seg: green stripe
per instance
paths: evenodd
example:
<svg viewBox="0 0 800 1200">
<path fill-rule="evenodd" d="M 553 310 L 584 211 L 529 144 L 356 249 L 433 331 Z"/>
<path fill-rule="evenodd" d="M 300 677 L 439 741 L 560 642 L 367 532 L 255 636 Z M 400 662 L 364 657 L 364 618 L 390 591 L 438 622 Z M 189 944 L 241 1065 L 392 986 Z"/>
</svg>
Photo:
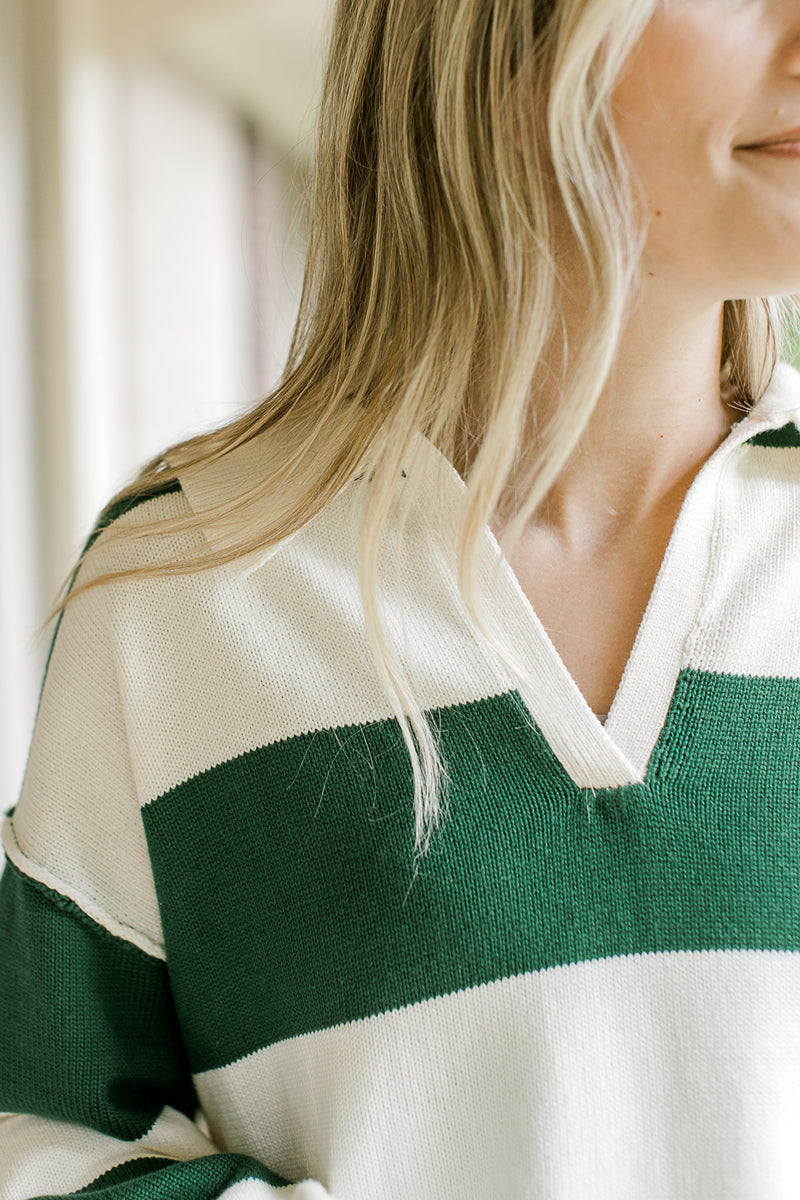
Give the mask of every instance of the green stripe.
<svg viewBox="0 0 800 1200">
<path fill-rule="evenodd" d="M 228 1187 L 243 1180 L 258 1180 L 277 1187 L 290 1186 L 290 1182 L 270 1171 L 256 1160 L 246 1156 L 225 1153 L 166 1165 L 164 1158 L 149 1158 L 130 1161 L 107 1171 L 75 1195 L 91 1194 L 99 1200 L 188 1200 L 214 1200 Z M 39 1200 L 66 1200 L 66 1197 L 44 1197 Z"/>
<path fill-rule="evenodd" d="M 527 727 L 513 693 L 436 712 L 451 777 L 450 813 L 414 883 L 410 769 L 395 721 L 319 732 L 255 750 L 187 781 L 143 808 L 177 1007 L 194 1071 L 216 1068 L 276 1041 L 500 978 L 615 955 L 702 949 L 800 949 L 800 681 L 720 675 L 683 671 L 644 784 L 589 792 L 574 786 L 538 730 Z"/>
<path fill-rule="evenodd" d="M 80 1195 L 105 1190 L 116 1184 L 125 1183 L 143 1176 L 150 1175 L 156 1170 L 161 1170 L 178 1160 L 166 1160 L 162 1157 L 155 1157 L 151 1156 L 128 1161 L 109 1169 L 76 1194 Z"/>
<path fill-rule="evenodd" d="M 130 1162 L 106 1172 L 86 1188 L 68 1194 L 40 1196 L 36 1200 L 68 1200 L 72 1197 L 90 1194 L 94 1200 L 197 1200 L 216 1200 L 226 1189 L 239 1182 L 250 1180 L 262 1181 L 275 1187 L 289 1186 L 289 1182 L 272 1172 L 252 1158 L 242 1155 L 222 1153 L 164 1166 L 164 1159 L 139 1160 L 144 1165 L 140 1171 L 137 1161 Z"/>
<path fill-rule="evenodd" d="M 193 1117 L 198 1103 L 188 1071 L 168 986 L 165 964 L 100 927 L 71 901 L 21 873 L 10 861 L 0 877 L 0 1012 L 0 1111 L 28 1113 L 78 1123 L 118 1138 L 132 1141 L 146 1133 L 166 1104 Z"/>
<path fill-rule="evenodd" d="M 784 448 L 800 447 L 800 431 L 792 421 L 777 429 L 769 429 L 755 435 L 743 444 L 765 447 Z"/>
</svg>

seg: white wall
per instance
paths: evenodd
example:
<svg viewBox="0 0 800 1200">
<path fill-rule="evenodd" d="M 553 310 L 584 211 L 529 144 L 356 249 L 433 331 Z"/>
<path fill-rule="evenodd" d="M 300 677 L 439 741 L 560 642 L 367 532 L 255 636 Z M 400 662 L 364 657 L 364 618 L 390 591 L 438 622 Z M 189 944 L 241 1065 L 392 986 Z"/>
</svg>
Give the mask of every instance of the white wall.
<svg viewBox="0 0 800 1200">
<path fill-rule="evenodd" d="M 131 63 L 125 71 L 121 133 L 125 140 L 123 236 L 127 290 L 126 328 L 127 458 L 135 463 L 151 457 L 160 447 L 227 420 L 256 400 L 255 326 L 249 278 L 250 149 L 237 117 L 151 59 Z"/>
<path fill-rule="evenodd" d="M 38 675 L 44 662 L 33 639 L 38 560 L 34 522 L 35 494 L 33 457 L 30 297 L 28 270 L 28 230 L 23 83 L 21 68 L 23 0 L 0 0 L 0 431 L 0 682 L 0 810 L 11 806 L 23 767 L 31 730 Z"/>
<path fill-rule="evenodd" d="M 0 0 L 0 396 L 4 436 L 0 441 L 3 579 L 0 608 L 0 813 L 14 806 L 21 782 L 51 628 L 37 643 L 33 636 L 106 502 L 140 467 L 168 445 L 232 418 L 272 387 L 282 369 L 302 285 L 304 230 L 284 147 L 269 148 L 229 97 L 155 44 L 122 45 L 118 26 L 110 43 L 106 0 Z M 190 0 L 172 6 L 189 20 Z"/>
</svg>

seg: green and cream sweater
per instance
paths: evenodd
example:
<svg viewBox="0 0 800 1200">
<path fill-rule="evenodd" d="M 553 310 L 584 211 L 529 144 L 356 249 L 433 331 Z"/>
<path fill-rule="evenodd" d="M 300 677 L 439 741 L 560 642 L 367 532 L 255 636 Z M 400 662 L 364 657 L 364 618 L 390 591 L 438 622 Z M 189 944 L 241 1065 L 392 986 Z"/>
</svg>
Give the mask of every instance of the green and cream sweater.
<svg viewBox="0 0 800 1200">
<path fill-rule="evenodd" d="M 532 677 L 523 695 L 473 628 L 458 595 L 448 521 L 456 519 L 465 489 L 454 469 L 424 440 L 410 465 L 425 501 L 414 508 L 387 619 L 412 684 L 439 727 L 449 774 L 449 808 L 416 874 L 410 762 L 365 641 L 356 570 L 358 515 L 369 498 L 369 478 L 353 478 L 317 518 L 278 546 L 206 572 L 92 589 L 68 608 L 53 637 L 23 789 L 2 830 L 7 858 L 0 893 L 0 1200 L 93 1193 L 103 1200 L 319 1200 L 796 1200 L 800 1193 L 800 373 L 780 362 L 769 391 L 706 462 L 687 493 L 606 725 L 592 713 L 506 563 L 492 576 L 498 548 L 487 528 L 481 569 L 493 584 L 492 611 Z M 206 510 L 267 470 L 267 445 L 260 438 L 113 515 L 119 523 Z M 100 526 L 80 571 L 99 570 L 107 550 Z M 114 552 L 132 562 L 155 552 L 139 539 Z M 172 535 L 190 550 L 203 534 Z"/>
</svg>

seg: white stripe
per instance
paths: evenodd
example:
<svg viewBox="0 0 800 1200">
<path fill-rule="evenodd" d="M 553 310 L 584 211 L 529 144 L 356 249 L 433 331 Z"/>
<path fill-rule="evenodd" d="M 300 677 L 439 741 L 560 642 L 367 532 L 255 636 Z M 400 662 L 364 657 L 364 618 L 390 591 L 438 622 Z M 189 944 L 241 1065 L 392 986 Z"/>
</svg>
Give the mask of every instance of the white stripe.
<svg viewBox="0 0 800 1200">
<path fill-rule="evenodd" d="M 214 1155 L 220 1152 L 186 1116 L 166 1106 L 148 1133 L 138 1140 L 125 1142 L 84 1127 L 25 1114 L 0 1114 L 0 1200 L 28 1200 L 35 1195 L 49 1194 L 68 1195 L 84 1188 L 115 1167 L 145 1158 L 164 1158 L 164 1167 Z M 219 1193 L 219 1200 L 268 1200 L 273 1197 L 289 1200 L 326 1200 L 330 1194 L 320 1183 L 310 1180 L 285 1187 L 274 1187 L 254 1178 L 242 1180 Z M 146 1175 L 141 1177 L 141 1188 L 153 1189 Z M 138 1187 L 132 1181 L 127 1187 L 133 1192 Z"/>
<path fill-rule="evenodd" d="M 750 676 L 800 678 L 800 454 L 797 448 L 775 448 L 743 446 L 735 469 L 728 473 L 720 521 L 714 591 L 707 601 L 703 624 L 689 649 L 686 665 L 701 670 Z"/>
<path fill-rule="evenodd" d="M 392 718 L 393 712 L 381 687 L 366 640 L 358 579 L 358 508 L 369 499 L 364 485 L 356 482 L 274 555 L 243 579 L 218 570 L 181 578 L 147 580 L 115 588 L 109 598 L 116 630 L 125 721 L 143 803 L 203 771 L 257 748 L 301 734 Z M 511 685 L 472 628 L 441 548 L 428 529 L 412 530 L 402 566 L 407 594 L 390 593 L 385 600 L 390 634 L 401 644 L 404 662 L 424 708 L 451 706 L 499 694 Z"/>
<path fill-rule="evenodd" d="M 172 1160 L 181 1162 L 214 1154 L 218 1150 L 186 1116 L 166 1106 L 148 1133 L 136 1141 L 126 1142 L 78 1125 L 28 1115 L 0 1116 L 0 1200 L 25 1200 L 45 1194 L 67 1194 L 86 1187 L 105 1172 L 124 1163 L 147 1157 L 164 1157 L 166 1166 Z"/>
<path fill-rule="evenodd" d="M 800 1169 L 800 1029 L 796 1017 L 800 977 L 800 953 L 703 951 L 619 956 L 509 978 L 279 1043 L 224 1068 L 199 1074 L 194 1080 L 215 1142 L 231 1151 L 255 1154 L 288 1178 L 323 1177 L 339 1200 L 415 1200 L 421 1197 L 591 1197 L 595 1200 L 671 1200 L 692 1195 L 711 1200 L 796 1200 Z"/>
<path fill-rule="evenodd" d="M 377 678 L 365 636 L 357 570 L 359 513 L 369 494 L 366 481 L 352 481 L 311 523 L 242 573 L 218 570 L 181 578 L 142 581 L 115 587 L 111 599 L 119 660 L 124 722 L 130 743 L 140 804 L 206 770 L 273 742 L 321 730 L 387 719 L 394 715 Z M 600 725 L 557 655 L 510 569 L 498 573 L 494 594 L 499 622 L 535 679 L 535 694 L 522 693 L 531 713 L 565 769 L 579 786 L 619 786 L 641 780 L 663 723 L 708 575 L 711 532 L 720 482 L 741 440 L 782 421 L 787 408 L 797 409 L 800 375 L 784 363 L 757 409 L 736 428 L 729 447 L 706 464 L 684 509 L 607 722 Z M 514 685 L 471 625 L 455 584 L 453 546 L 440 531 L 453 528 L 464 487 L 451 466 L 423 438 L 411 469 L 426 480 L 423 501 L 411 520 L 402 568 L 405 592 L 390 592 L 385 599 L 391 635 L 398 637 L 412 685 L 424 708 L 452 706 L 496 695 Z M 198 509 L 255 479 L 264 468 L 258 439 L 216 463 L 213 485 L 200 474 L 181 481 Z M 480 569 L 485 578 L 498 548 L 487 530 Z M 185 512 L 184 498 L 168 496 L 161 503 L 173 502 Z M 126 553 L 143 556 L 147 548 L 133 544 Z M 134 522 L 144 515 L 138 508 L 124 520 Z M 431 514 L 442 516 L 439 537 Z"/>
<path fill-rule="evenodd" d="M 19 801 L 14 814 L 15 835 L 24 854 L 61 882 L 64 886 L 125 927 L 140 931 L 152 944 L 161 945 L 163 937 L 117 678 L 116 651 L 109 620 L 106 589 L 100 588 L 81 594 L 68 606 L 59 627 L 45 682 Z"/>
</svg>

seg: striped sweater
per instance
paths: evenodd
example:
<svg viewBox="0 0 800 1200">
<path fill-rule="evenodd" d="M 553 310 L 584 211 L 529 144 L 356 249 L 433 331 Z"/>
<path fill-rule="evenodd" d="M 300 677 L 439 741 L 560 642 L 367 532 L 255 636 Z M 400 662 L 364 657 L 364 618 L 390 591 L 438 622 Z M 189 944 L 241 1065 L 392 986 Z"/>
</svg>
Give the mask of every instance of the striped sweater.
<svg viewBox="0 0 800 1200">
<path fill-rule="evenodd" d="M 357 528 L 370 480 L 354 477 L 317 517 L 281 544 L 196 575 L 115 583 L 77 597 L 55 629 L 21 795 L 2 826 L 6 861 L 0 894 L 0 1200 L 93 1193 L 103 1200 L 321 1200 L 798 1200 L 800 1168 L 800 373 L 780 362 L 768 392 L 704 464 L 686 495 L 607 722 L 592 713 L 518 584 L 487 528 L 481 563 L 496 618 L 531 673 L 530 690 L 514 685 L 465 612 L 455 582 L 452 536 L 465 487 L 451 466 L 423 439 L 408 467 L 423 488 L 398 563 L 398 591 L 385 593 L 387 620 L 410 679 L 438 728 L 449 775 L 449 805 L 429 855 L 414 866 L 410 763 L 367 647 L 357 584 Z M 268 470 L 269 448 L 259 439 L 112 514 L 119 523 L 206 510 Z M 99 526 L 80 572 L 157 553 L 140 539 L 113 551 Z M 169 543 L 222 545 L 229 534 L 221 524 Z"/>
</svg>

